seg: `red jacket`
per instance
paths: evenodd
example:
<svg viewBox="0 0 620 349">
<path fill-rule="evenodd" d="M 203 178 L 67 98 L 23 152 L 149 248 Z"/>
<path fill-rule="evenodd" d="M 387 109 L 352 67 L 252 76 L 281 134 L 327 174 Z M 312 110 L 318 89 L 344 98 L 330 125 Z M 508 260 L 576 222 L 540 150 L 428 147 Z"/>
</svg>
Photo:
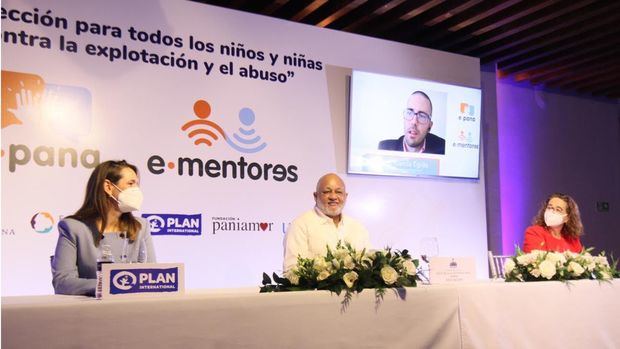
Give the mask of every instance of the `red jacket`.
<svg viewBox="0 0 620 349">
<path fill-rule="evenodd" d="M 548 228 L 541 226 L 535 225 L 527 228 L 525 232 L 523 251 L 527 253 L 531 252 L 533 250 L 539 250 L 561 252 L 568 250 L 578 253 L 582 251 L 583 247 L 579 239 L 577 238 L 565 237 L 557 238 L 552 235 Z"/>
</svg>

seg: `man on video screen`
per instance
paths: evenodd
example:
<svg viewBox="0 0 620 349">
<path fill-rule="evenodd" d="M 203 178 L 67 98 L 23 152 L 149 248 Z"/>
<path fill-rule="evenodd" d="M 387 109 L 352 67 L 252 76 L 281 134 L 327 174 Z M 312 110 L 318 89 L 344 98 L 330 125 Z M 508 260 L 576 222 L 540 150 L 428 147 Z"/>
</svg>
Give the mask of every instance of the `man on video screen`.
<svg viewBox="0 0 620 349">
<path fill-rule="evenodd" d="M 407 106 L 403 113 L 404 123 L 404 135 L 397 139 L 391 139 L 380 141 L 378 148 L 381 150 L 387 150 L 436 154 L 445 154 L 445 140 L 429 132 L 433 126 L 432 117 L 432 103 L 428 95 L 421 91 L 415 91 L 408 97 Z"/>
</svg>

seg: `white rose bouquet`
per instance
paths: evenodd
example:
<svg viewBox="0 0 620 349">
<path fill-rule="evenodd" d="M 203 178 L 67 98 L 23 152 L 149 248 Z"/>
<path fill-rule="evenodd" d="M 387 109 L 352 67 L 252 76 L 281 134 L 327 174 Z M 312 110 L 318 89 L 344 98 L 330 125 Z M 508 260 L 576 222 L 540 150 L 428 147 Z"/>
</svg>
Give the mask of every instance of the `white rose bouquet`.
<svg viewBox="0 0 620 349">
<path fill-rule="evenodd" d="M 617 269 L 617 260 L 610 264 L 604 251 L 596 257 L 591 255 L 592 248 L 586 249 L 579 253 L 575 253 L 570 251 L 562 252 L 540 251 L 536 250 L 529 253 L 524 253 L 517 247 L 516 255 L 506 261 L 504 265 L 505 279 L 508 282 L 517 282 L 534 281 L 555 280 L 564 281 L 580 279 L 586 279 L 609 280 L 620 275 Z"/>
<path fill-rule="evenodd" d="M 404 299 L 407 291 L 402 287 L 415 287 L 420 279 L 417 273 L 419 263 L 417 259 L 412 259 L 407 250 L 393 251 L 389 248 L 373 251 L 357 251 L 349 244 L 343 244 L 339 243 L 333 251 L 328 245 L 326 255 L 311 259 L 298 257 L 297 266 L 285 272 L 284 277 L 279 276 L 273 272 L 273 283 L 268 274 L 263 273 L 263 282 L 259 292 L 272 292 L 306 290 L 328 290 L 339 295 L 344 291 L 346 296 L 342 303 L 342 311 L 348 306 L 353 293 L 360 292 L 364 289 L 375 289 L 376 306 L 379 305 L 387 288 L 397 289 L 396 294 Z"/>
</svg>

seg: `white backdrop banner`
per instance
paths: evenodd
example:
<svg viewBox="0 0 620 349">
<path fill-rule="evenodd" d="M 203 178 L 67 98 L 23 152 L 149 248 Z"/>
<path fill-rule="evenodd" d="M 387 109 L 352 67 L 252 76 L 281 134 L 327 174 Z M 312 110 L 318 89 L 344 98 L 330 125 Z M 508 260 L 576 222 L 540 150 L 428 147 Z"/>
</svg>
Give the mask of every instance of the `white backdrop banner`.
<svg viewBox="0 0 620 349">
<path fill-rule="evenodd" d="M 377 247 L 387 245 L 415 252 L 432 240 L 439 254 L 477 256 L 480 276 L 486 276 L 486 232 L 483 179 L 466 181 L 345 175 L 348 77 L 352 68 L 476 87 L 480 85 L 480 73 L 477 59 L 347 34 L 189 2 L 167 1 L 12 1 L 2 3 L 2 295 L 46 294 L 52 292 L 49 259 L 56 244 L 58 219 L 75 212 L 81 204 L 88 175 L 101 160 L 124 159 L 138 166 L 146 201 L 140 213 L 151 222 L 158 262 L 185 262 L 187 288 L 260 285 L 261 273 L 282 269 L 282 238 L 289 221 L 313 205 L 312 193 L 318 177 L 334 170 L 344 176 L 350 196 L 346 211 L 366 224 Z"/>
</svg>

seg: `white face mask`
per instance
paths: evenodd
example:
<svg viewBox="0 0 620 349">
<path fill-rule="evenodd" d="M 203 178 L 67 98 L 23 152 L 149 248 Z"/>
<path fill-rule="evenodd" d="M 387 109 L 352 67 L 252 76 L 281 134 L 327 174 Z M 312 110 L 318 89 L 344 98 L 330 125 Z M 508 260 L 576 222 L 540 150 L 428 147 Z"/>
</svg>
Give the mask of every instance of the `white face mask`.
<svg viewBox="0 0 620 349">
<path fill-rule="evenodd" d="M 117 188 L 120 192 L 117 199 L 112 196 L 118 203 L 120 211 L 124 213 L 139 210 L 142 204 L 143 200 L 143 195 L 139 187 L 130 187 L 122 190 L 112 183 L 113 186 Z"/>
<path fill-rule="evenodd" d="M 567 215 L 558 213 L 552 210 L 546 210 L 544 214 L 544 220 L 546 225 L 550 227 L 555 227 L 560 225 L 564 223 L 564 217 Z"/>
</svg>

